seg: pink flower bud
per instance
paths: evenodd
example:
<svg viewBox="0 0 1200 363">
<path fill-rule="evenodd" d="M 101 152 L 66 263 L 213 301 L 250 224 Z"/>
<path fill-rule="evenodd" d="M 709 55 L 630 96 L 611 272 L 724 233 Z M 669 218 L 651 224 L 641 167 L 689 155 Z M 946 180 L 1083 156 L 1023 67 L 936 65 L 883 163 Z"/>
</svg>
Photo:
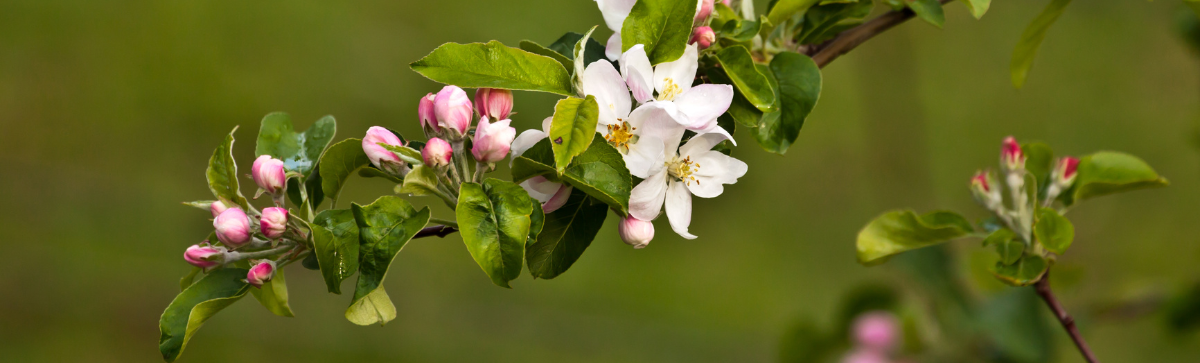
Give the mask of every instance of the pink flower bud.
<svg viewBox="0 0 1200 363">
<path fill-rule="evenodd" d="M 436 96 L 432 93 L 429 93 L 420 100 L 418 110 L 420 120 L 423 130 L 429 130 L 435 133 L 441 132 L 441 130 L 438 124 L 438 120 L 434 111 L 435 100 Z"/>
<path fill-rule="evenodd" d="M 880 311 L 875 311 L 862 314 L 853 322 L 853 338 L 857 345 L 866 349 L 879 352 L 888 352 L 898 345 L 899 335 L 899 323 L 897 318 L 891 313 Z"/>
<path fill-rule="evenodd" d="M 214 218 L 224 211 L 228 208 L 224 203 L 218 200 L 213 202 L 210 206 L 210 211 Z"/>
<path fill-rule="evenodd" d="M 654 236 L 654 225 L 649 221 L 645 221 L 629 216 L 621 221 L 618 228 L 619 233 L 623 241 L 636 249 L 640 249 L 647 246 Z"/>
<path fill-rule="evenodd" d="M 276 268 L 275 262 L 268 260 L 258 261 L 253 267 L 251 267 L 247 275 L 246 282 L 260 289 L 264 283 L 271 280 Z"/>
<path fill-rule="evenodd" d="M 1004 139 L 1002 149 L 1001 164 L 1008 170 L 1016 170 L 1024 168 L 1025 158 L 1020 146 L 1013 136 L 1009 136 Z"/>
<path fill-rule="evenodd" d="M 369 128 L 362 141 L 363 149 L 373 165 L 378 168 L 386 170 L 387 168 L 383 161 L 398 163 L 402 162 L 398 155 L 391 151 L 379 145 L 380 143 L 388 145 L 399 146 L 403 146 L 399 138 L 390 131 L 382 127 L 374 126 Z"/>
<path fill-rule="evenodd" d="M 274 158 L 269 155 L 260 155 L 254 162 L 252 166 L 251 173 L 254 180 L 259 187 L 271 194 L 276 194 L 283 191 L 286 184 L 286 173 L 284 169 L 283 161 Z"/>
<path fill-rule="evenodd" d="M 991 191 L 990 185 L 988 180 L 988 176 L 986 172 L 980 169 L 971 179 L 971 187 L 977 190 L 982 193 L 986 194 Z"/>
<path fill-rule="evenodd" d="M 1077 174 L 1077 170 L 1080 160 L 1076 158 L 1067 156 L 1060 159 L 1057 164 L 1054 176 L 1054 181 L 1060 185 L 1060 187 L 1064 189 L 1070 186 L 1073 182 Z"/>
<path fill-rule="evenodd" d="M 694 22 L 699 23 L 704 21 L 710 16 L 713 11 L 714 5 L 714 0 L 699 0 L 697 7 L 697 11 L 694 18 Z"/>
<path fill-rule="evenodd" d="M 270 207 L 263 209 L 260 221 L 260 230 L 266 238 L 275 239 L 280 238 L 287 229 L 288 212 L 286 209 L 278 207 Z"/>
<path fill-rule="evenodd" d="M 219 246 L 209 246 L 193 245 L 185 250 L 184 258 L 189 264 L 206 270 L 218 266 L 223 263 L 225 254 L 227 250 Z"/>
<path fill-rule="evenodd" d="M 434 109 L 438 126 L 455 131 L 458 136 L 465 135 L 471 124 L 473 111 L 473 107 L 470 100 L 465 92 L 460 87 L 449 85 L 443 88 L 435 97 Z"/>
<path fill-rule="evenodd" d="M 563 184 L 559 184 L 558 188 L 542 206 L 544 213 L 551 213 L 560 208 L 566 203 L 572 193 L 573 187 L 565 183 Z"/>
<path fill-rule="evenodd" d="M 472 153 L 477 162 L 486 163 L 493 163 L 504 159 L 509 152 L 511 144 L 515 137 L 516 133 L 515 129 L 509 126 L 512 120 L 503 120 L 493 123 L 488 123 L 488 118 L 484 117 L 480 121 L 473 140 Z"/>
<path fill-rule="evenodd" d="M 430 138 L 427 142 L 421 152 L 425 165 L 434 168 L 440 168 L 449 165 L 452 156 L 453 150 L 449 143 L 439 138 Z"/>
<path fill-rule="evenodd" d="M 475 97 L 475 105 L 478 110 L 478 114 L 482 117 L 487 117 L 493 120 L 499 120 L 508 119 L 513 107 L 513 96 L 511 90 L 486 88 L 481 88 L 477 90 Z"/>
<path fill-rule="evenodd" d="M 220 241 L 231 248 L 236 248 L 241 246 L 250 241 L 251 235 L 251 227 L 249 219 L 242 209 L 236 207 L 232 207 L 225 210 L 214 219 L 214 223 L 215 233 Z"/>
<path fill-rule="evenodd" d="M 715 34 L 711 28 L 707 26 L 696 27 L 689 43 L 696 43 L 699 49 L 706 49 L 713 44 L 716 40 Z"/>
</svg>

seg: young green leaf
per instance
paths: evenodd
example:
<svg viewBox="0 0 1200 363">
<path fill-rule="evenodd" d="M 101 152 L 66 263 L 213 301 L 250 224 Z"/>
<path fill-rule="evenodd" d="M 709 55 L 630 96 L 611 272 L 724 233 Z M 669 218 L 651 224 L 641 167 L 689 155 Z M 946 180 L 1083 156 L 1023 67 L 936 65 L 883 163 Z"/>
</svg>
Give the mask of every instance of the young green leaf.
<svg viewBox="0 0 1200 363">
<path fill-rule="evenodd" d="M 557 172 L 561 174 L 576 156 L 586 151 L 591 144 L 595 135 L 599 109 L 594 96 L 589 95 L 583 99 L 571 97 L 560 100 L 556 105 L 554 114 L 549 132 Z"/>
<path fill-rule="evenodd" d="M 261 288 L 254 288 L 250 289 L 251 294 L 265 307 L 275 315 L 283 317 L 295 317 L 288 302 L 288 292 L 284 275 L 284 269 L 278 267 L 270 281 L 265 282 Z"/>
<path fill-rule="evenodd" d="M 722 29 L 729 22 L 742 19 L 734 10 L 720 1 L 716 1 L 714 6 L 710 23 L 710 27 L 713 29 Z"/>
<path fill-rule="evenodd" d="M 311 223 L 314 252 L 323 278 L 330 293 L 341 294 L 340 283 L 359 270 L 359 250 L 360 246 L 359 229 L 352 211 L 348 209 L 330 209 L 319 212 Z"/>
<path fill-rule="evenodd" d="M 907 0 L 907 6 L 914 11 L 918 17 L 936 27 L 942 28 L 945 20 L 941 2 L 938 0 Z"/>
<path fill-rule="evenodd" d="M 319 175 L 321 179 L 321 189 L 323 193 L 331 198 L 333 207 L 335 208 L 340 192 L 349 176 L 360 168 L 370 164 L 370 160 L 363 151 L 361 139 L 351 138 L 334 144 L 324 153 L 318 166 Z"/>
<path fill-rule="evenodd" d="M 1057 254 L 1062 255 L 1071 244 L 1074 236 L 1074 228 L 1072 223 L 1067 219 L 1054 210 L 1049 208 L 1039 208 L 1036 213 L 1036 221 L 1033 232 L 1037 240 L 1046 249 Z"/>
<path fill-rule="evenodd" d="M 466 88 L 493 88 L 547 92 L 565 95 L 573 95 L 571 80 L 566 68 L 553 58 L 505 46 L 496 40 L 486 43 L 477 43 L 465 44 L 447 43 L 439 47 L 422 59 L 409 64 L 413 70 L 434 81 Z"/>
<path fill-rule="evenodd" d="M 889 211 L 873 220 L 859 232 L 857 240 L 858 262 L 867 265 L 882 263 L 885 258 L 901 252 L 934 245 L 965 236 L 973 230 L 972 225 L 963 217 L 950 211 L 937 211 L 921 215 L 909 210 Z"/>
<path fill-rule="evenodd" d="M 993 245 L 1001 258 L 1001 264 L 1008 265 L 1015 263 L 1023 254 L 1025 249 L 1025 244 L 1017 238 L 1014 232 L 1006 228 L 1002 228 L 991 233 L 983 242 L 983 246 Z"/>
<path fill-rule="evenodd" d="M 563 206 L 551 213 L 545 215 L 545 222 L 540 234 L 526 246 L 525 256 L 530 273 L 534 278 L 551 279 L 566 271 L 581 255 L 593 240 L 601 228 L 608 213 L 608 207 L 602 203 L 592 203 L 589 196 L 576 188 Z"/>
<path fill-rule="evenodd" d="M 399 185 L 396 194 L 408 194 L 420 196 L 437 195 L 439 192 L 437 188 L 439 183 L 436 171 L 423 165 L 419 165 L 411 170 L 405 177 L 403 183 Z"/>
<path fill-rule="evenodd" d="M 1167 180 L 1159 176 L 1151 167 L 1138 157 L 1124 153 L 1108 151 L 1102 151 L 1081 158 L 1077 171 L 1077 176 L 1070 193 L 1064 193 L 1064 203 L 1070 205 L 1086 199 L 1111 194 L 1149 188 L 1162 187 L 1168 185 Z"/>
<path fill-rule="evenodd" d="M 760 110 L 764 112 L 774 111 L 775 95 L 772 90 L 767 76 L 759 72 L 748 49 L 741 44 L 723 49 L 717 53 L 717 59 L 739 92 Z"/>
<path fill-rule="evenodd" d="M 692 33 L 693 20 L 696 10 L 697 2 L 691 1 L 665 0 L 639 0 L 633 6 L 621 29 L 622 52 L 626 51 L 636 44 L 643 44 L 652 65 L 678 60 L 683 54 Z"/>
<path fill-rule="evenodd" d="M 512 288 L 508 282 L 519 277 L 522 267 L 526 242 L 529 238 L 534 203 L 525 190 L 516 184 L 488 177 L 483 184 L 465 183 L 461 186 L 456 215 L 463 240 L 472 257 L 497 286 Z"/>
<path fill-rule="evenodd" d="M 215 197 L 221 200 L 233 203 L 245 210 L 249 210 L 249 203 L 240 191 L 237 173 L 237 166 L 232 154 L 232 148 L 237 127 L 235 127 L 225 139 L 223 143 L 217 147 L 210 159 L 206 174 L 207 181 L 210 189 Z"/>
<path fill-rule="evenodd" d="M 285 113 L 275 112 L 265 116 L 262 120 L 255 151 L 255 156 L 268 155 L 283 161 L 286 170 L 300 173 L 307 176 L 312 172 L 325 149 L 332 140 L 336 131 L 336 122 L 332 116 L 325 116 L 314 123 L 308 130 L 299 133 L 295 132 L 290 116 Z"/>
<path fill-rule="evenodd" d="M 1025 255 L 1014 263 L 1005 265 L 1001 262 L 997 262 L 992 271 L 993 275 L 1003 282 L 1013 286 L 1027 286 L 1039 281 L 1049 268 L 1049 262 L 1040 256 L 1032 255 Z"/>
<path fill-rule="evenodd" d="M 596 199 L 607 204 L 624 216 L 628 213 L 628 202 L 632 187 L 632 177 L 624 163 L 623 156 L 598 134 L 593 134 L 593 141 L 586 151 L 576 157 L 559 178 Z M 545 175 L 556 179 L 555 157 L 552 151 L 551 142 L 547 139 L 537 143 L 514 161 L 512 172 L 513 182 L 520 182 L 535 176 Z"/>
<path fill-rule="evenodd" d="M 165 361 L 172 362 L 178 358 L 195 332 L 210 318 L 245 295 L 250 287 L 244 280 L 249 270 L 236 268 L 223 268 L 215 270 L 177 295 L 161 316 L 160 321 L 160 338 L 159 349 Z"/>
<path fill-rule="evenodd" d="M 1039 186 L 1039 190 L 1044 192 L 1050 180 L 1050 176 L 1055 160 L 1053 151 L 1046 143 L 1034 142 L 1021 145 L 1022 154 L 1026 156 L 1025 168 L 1034 176 Z"/>
<path fill-rule="evenodd" d="M 990 0 L 958 0 L 961 2 L 967 7 L 973 16 L 977 19 L 979 19 L 986 13 L 990 6 Z"/>
<path fill-rule="evenodd" d="M 352 203 L 351 207 L 359 232 L 359 275 L 352 304 L 346 311 L 345 316 L 351 322 L 360 325 L 385 324 L 395 317 L 395 309 L 382 286 L 383 281 L 392 262 L 397 254 L 416 233 L 428 223 L 430 213 L 428 208 L 417 210 L 407 202 L 397 196 L 384 196 L 365 206 Z"/>
<path fill-rule="evenodd" d="M 783 52 L 776 55 L 770 64 L 771 73 L 775 78 L 778 85 L 778 103 L 777 107 L 781 112 L 778 123 L 765 127 L 760 127 L 759 132 L 767 132 L 774 145 L 779 145 L 774 149 L 778 154 L 783 154 L 797 138 L 806 118 L 815 106 L 819 98 L 822 85 L 822 80 L 820 70 L 813 60 L 807 56 L 792 52 Z"/>
<path fill-rule="evenodd" d="M 576 89 L 582 89 L 582 83 L 581 76 L 589 63 L 586 62 L 587 58 L 586 52 L 589 47 L 586 46 L 597 26 L 593 26 L 588 32 L 583 35 L 578 42 L 572 47 L 573 70 L 573 78 Z"/>
<path fill-rule="evenodd" d="M 1014 51 L 1010 64 L 1011 77 L 1013 85 L 1017 88 L 1021 88 L 1025 82 L 1038 48 L 1044 39 L 1050 27 L 1063 12 L 1071 0 L 1049 0 L 1051 1 L 1024 31 Z"/>
</svg>

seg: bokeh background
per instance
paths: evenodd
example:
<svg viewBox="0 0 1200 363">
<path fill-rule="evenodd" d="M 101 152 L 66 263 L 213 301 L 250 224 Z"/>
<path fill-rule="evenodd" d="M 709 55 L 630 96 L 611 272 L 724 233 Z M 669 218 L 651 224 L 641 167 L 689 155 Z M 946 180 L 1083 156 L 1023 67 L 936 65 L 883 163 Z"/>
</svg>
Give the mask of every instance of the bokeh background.
<svg viewBox="0 0 1200 363">
<path fill-rule="evenodd" d="M 1105 148 L 1138 154 L 1173 182 L 1172 187 L 1091 200 L 1070 212 L 1078 232 L 1075 245 L 1056 267 L 1073 278 L 1056 286 L 1068 309 L 1082 314 L 1098 304 L 1147 291 L 1172 292 L 1200 277 L 1200 225 L 1195 220 L 1200 197 L 1200 162 L 1193 136 L 1200 107 L 1200 61 L 1177 36 L 1178 1 L 1077 1 L 1051 30 L 1024 90 L 1013 90 L 1007 74 L 1009 55 L 1025 25 L 1040 11 L 1044 1 L 996 1 L 983 20 L 972 19 L 961 4 L 948 4 L 945 30 L 917 21 L 906 23 L 832 63 L 825 71 L 822 98 L 786 157 L 765 153 L 744 133 L 734 154 L 752 166 L 748 174 L 716 200 L 698 200 L 692 230 L 700 239 L 683 241 L 660 220 L 658 238 L 645 250 L 632 250 L 618 239 L 614 217 L 572 270 L 549 282 L 522 276 L 511 291 L 493 286 L 471 259 L 457 236 L 413 241 L 399 256 L 386 283 L 400 316 L 385 327 L 357 327 L 342 318 L 350 296 L 327 294 L 318 273 L 295 267 L 288 277 L 295 318 L 276 317 L 248 298 L 210 320 L 188 346 L 180 362 L 476 361 L 667 362 L 764 362 L 776 360 L 784 331 L 799 318 L 828 324 L 844 291 L 862 283 L 895 281 L 893 267 L 864 268 L 855 262 L 853 241 L 859 228 L 882 211 L 899 207 L 960 209 L 973 219 L 984 216 L 966 191 L 967 180 L 977 168 L 995 165 L 1001 137 L 1047 141 L 1060 153 L 1081 154 Z M 301 129 L 328 113 L 339 120 L 338 138 L 358 137 L 375 124 L 418 135 L 417 98 L 440 87 L 406 67 L 442 43 L 498 40 L 514 46 L 522 38 L 548 44 L 567 31 L 581 32 L 604 21 L 590 0 L 288 1 L 130 1 L 0 0 L 0 283 L 0 360 L 11 362 L 159 362 L 157 320 L 190 267 L 179 258 L 184 248 L 203 239 L 211 227 L 207 213 L 178 204 L 209 197 L 203 172 L 212 149 L 231 128 L 240 124 L 235 154 L 244 171 L 249 169 L 259 118 L 272 111 L 288 111 Z M 1080 319 L 1097 355 L 1110 362 L 1187 362 L 1200 355 L 1200 337 L 1167 331 L 1153 314 L 1140 320 Z M 552 112 L 553 95 L 518 92 L 514 126 L 531 129 Z M 392 190 L 385 181 L 355 177 L 342 199 L 366 203 Z M 980 295 L 1001 291 L 978 266 L 964 264 Z M 1058 348 L 1056 362 L 1080 362 L 1076 351 Z M 972 242 L 951 245 L 962 257 L 980 249 Z M 451 214 L 428 199 L 436 217 Z M 1056 328 L 1054 338 L 1065 349 L 1067 338 Z"/>
</svg>

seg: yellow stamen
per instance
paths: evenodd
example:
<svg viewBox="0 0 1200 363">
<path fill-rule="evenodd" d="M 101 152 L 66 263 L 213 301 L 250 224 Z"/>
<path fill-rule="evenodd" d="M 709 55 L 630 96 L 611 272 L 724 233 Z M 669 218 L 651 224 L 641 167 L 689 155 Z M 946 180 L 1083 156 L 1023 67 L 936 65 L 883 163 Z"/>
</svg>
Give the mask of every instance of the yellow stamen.
<svg viewBox="0 0 1200 363">
<path fill-rule="evenodd" d="M 665 78 L 665 84 L 657 99 L 657 100 L 662 101 L 670 101 L 679 95 L 682 91 L 681 87 L 675 83 L 672 78 Z"/>
<path fill-rule="evenodd" d="M 695 182 L 699 185 L 699 181 L 692 175 L 699 170 L 700 165 L 690 160 L 690 156 L 681 160 L 677 160 L 673 163 L 667 163 L 668 171 L 669 175 L 682 181 L 686 184 L 685 185 Z"/>
<path fill-rule="evenodd" d="M 634 141 L 635 135 L 631 132 L 637 129 L 627 122 L 619 120 L 620 124 L 607 125 L 608 133 L 605 138 L 610 144 L 619 150 L 627 150 L 630 143 Z"/>
</svg>

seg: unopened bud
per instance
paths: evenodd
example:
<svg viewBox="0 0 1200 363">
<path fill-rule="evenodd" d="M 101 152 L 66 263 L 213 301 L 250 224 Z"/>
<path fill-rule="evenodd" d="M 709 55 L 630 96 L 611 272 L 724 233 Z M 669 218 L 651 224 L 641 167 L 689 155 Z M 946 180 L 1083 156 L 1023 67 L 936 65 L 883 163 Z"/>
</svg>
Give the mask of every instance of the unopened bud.
<svg viewBox="0 0 1200 363">
<path fill-rule="evenodd" d="M 1008 136 L 1003 141 L 1001 160 L 1001 165 L 1008 171 L 1020 170 L 1024 168 L 1026 157 L 1024 156 L 1020 146 L 1013 136 Z"/>
<path fill-rule="evenodd" d="M 431 138 L 426 143 L 421 152 L 423 160 L 426 166 L 434 168 L 441 168 L 450 164 L 453 152 L 452 146 L 447 142 L 439 138 Z"/>
<path fill-rule="evenodd" d="M 268 239 L 277 239 L 282 237 L 287 228 L 288 212 L 286 209 L 278 207 L 271 207 L 263 209 L 260 221 L 260 230 Z"/>
<path fill-rule="evenodd" d="M 1055 183 L 1062 189 L 1069 188 L 1074 181 L 1077 174 L 1077 170 L 1080 160 L 1077 158 L 1067 156 L 1060 159 L 1056 166 L 1053 178 Z"/>
<path fill-rule="evenodd" d="M 224 256 L 227 251 L 224 247 L 207 245 L 203 246 L 199 245 L 194 245 L 187 248 L 184 255 L 185 261 L 194 266 L 207 270 L 220 265 L 224 262 Z"/>
<path fill-rule="evenodd" d="M 460 139 L 470 129 L 473 111 L 473 107 L 469 98 L 465 92 L 460 87 L 449 85 L 443 88 L 435 97 L 434 109 L 437 121 L 439 126 L 450 130 L 454 133 L 452 140 Z"/>
<path fill-rule="evenodd" d="M 688 44 L 695 43 L 699 49 L 706 49 L 712 45 L 716 40 L 715 34 L 711 28 L 707 26 L 696 27 Z"/>
<path fill-rule="evenodd" d="M 654 236 L 654 227 L 651 221 L 644 221 L 629 215 L 619 223 L 618 231 L 623 241 L 629 245 L 636 249 L 641 249 L 647 246 Z"/>
<path fill-rule="evenodd" d="M 223 202 L 218 200 L 213 202 L 209 207 L 213 217 L 215 218 L 217 216 L 228 208 Z"/>
<path fill-rule="evenodd" d="M 426 96 L 422 97 L 419 103 L 418 112 L 421 125 L 423 130 L 425 130 L 427 135 L 440 133 L 441 131 L 434 109 L 436 95 L 432 93 L 428 93 Z"/>
<path fill-rule="evenodd" d="M 472 153 L 477 162 L 486 163 L 493 163 L 504 159 L 508 154 L 510 150 L 511 144 L 514 139 L 516 134 L 516 130 L 509 126 L 511 120 L 503 120 L 493 123 L 489 123 L 487 117 L 483 117 L 480 121 L 473 140 Z"/>
<path fill-rule="evenodd" d="M 865 313 L 856 318 L 853 325 L 853 337 L 858 346 L 879 352 L 888 352 L 898 345 L 899 335 L 899 323 L 894 315 L 890 313 L 881 311 Z"/>
<path fill-rule="evenodd" d="M 699 23 L 703 22 L 712 14 L 714 6 L 714 0 L 700 0 L 697 5 L 697 11 L 694 18 L 694 23 Z"/>
<path fill-rule="evenodd" d="M 480 117 L 487 117 L 493 120 L 501 120 L 508 119 L 513 107 L 513 95 L 510 90 L 486 88 L 481 88 L 477 90 L 475 97 L 475 106 Z"/>
<path fill-rule="evenodd" d="M 215 233 L 220 241 L 230 248 L 238 248 L 251 240 L 251 228 L 249 219 L 242 209 L 236 207 L 232 207 L 225 210 L 214 219 L 214 223 Z"/>
<path fill-rule="evenodd" d="M 246 282 L 258 288 L 261 288 L 263 284 L 271 280 L 275 272 L 276 266 L 274 262 L 269 260 L 263 260 L 257 262 L 254 266 L 250 268 L 246 278 Z"/>
<path fill-rule="evenodd" d="M 404 146 L 399 138 L 392 132 L 382 127 L 374 126 L 369 128 L 362 142 L 363 150 L 373 165 L 380 169 L 389 170 L 391 165 L 399 164 L 403 163 L 399 156 L 378 144 L 383 144 L 395 146 Z"/>
<path fill-rule="evenodd" d="M 996 189 L 996 181 L 990 171 L 980 170 L 971 178 L 970 185 L 971 191 L 977 202 L 991 209 L 994 204 L 1002 202 L 999 189 Z"/>
<path fill-rule="evenodd" d="M 269 155 L 260 155 L 254 162 L 252 166 L 251 173 L 252 177 L 258 186 L 270 194 L 277 194 L 283 191 L 286 184 L 287 179 L 283 161 L 276 159 Z"/>
</svg>

